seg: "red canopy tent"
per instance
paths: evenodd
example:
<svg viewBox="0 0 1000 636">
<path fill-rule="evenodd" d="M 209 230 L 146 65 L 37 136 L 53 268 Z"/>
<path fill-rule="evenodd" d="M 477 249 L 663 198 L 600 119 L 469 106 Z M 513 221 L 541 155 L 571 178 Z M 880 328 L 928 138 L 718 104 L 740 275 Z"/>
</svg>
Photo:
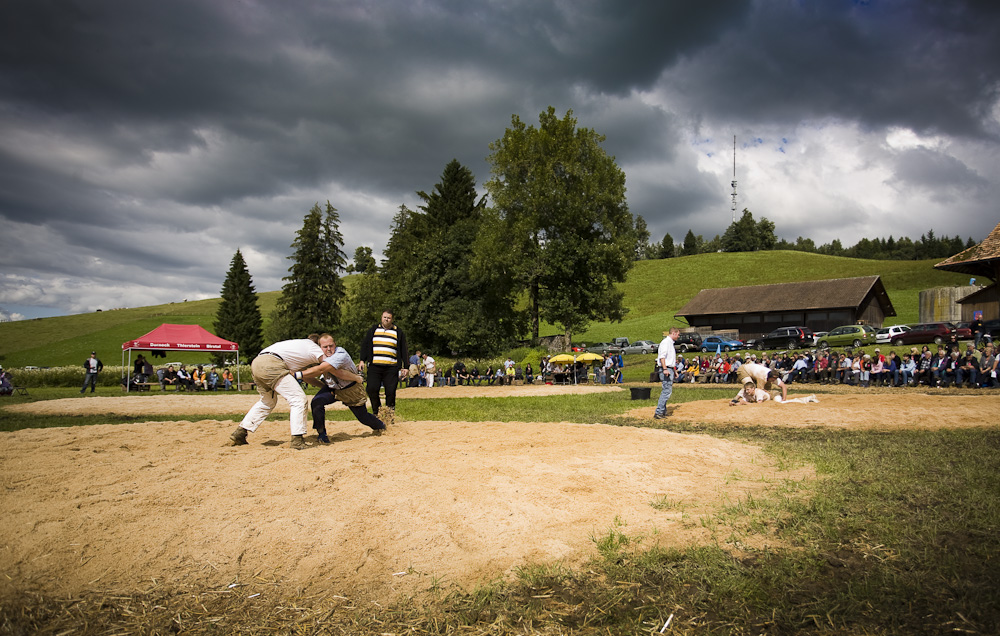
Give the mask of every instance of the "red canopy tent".
<svg viewBox="0 0 1000 636">
<path fill-rule="evenodd" d="M 131 355 L 132 350 L 178 350 L 189 351 L 236 352 L 237 360 L 237 387 L 239 383 L 239 347 L 237 343 L 229 341 L 212 334 L 199 325 L 191 325 L 169 324 L 165 323 L 137 339 L 127 341 L 122 344 L 122 361 L 125 387 L 129 386 L 127 379 L 128 369 L 132 366 Z M 125 354 L 128 350 L 128 365 L 125 364 Z"/>
</svg>

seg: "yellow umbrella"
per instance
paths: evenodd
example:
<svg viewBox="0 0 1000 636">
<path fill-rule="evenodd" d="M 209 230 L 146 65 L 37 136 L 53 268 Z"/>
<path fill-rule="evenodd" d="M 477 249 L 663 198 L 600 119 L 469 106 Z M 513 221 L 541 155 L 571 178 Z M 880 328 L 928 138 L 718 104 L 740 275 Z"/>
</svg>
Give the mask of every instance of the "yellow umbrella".
<svg viewBox="0 0 1000 636">
<path fill-rule="evenodd" d="M 601 355 L 591 352 L 587 352 L 577 356 L 576 360 L 583 362 L 596 361 L 600 361 L 604 359 Z"/>
<path fill-rule="evenodd" d="M 569 354 L 559 354 L 550 358 L 550 362 L 558 364 L 570 363 L 574 363 L 574 357 Z"/>
</svg>

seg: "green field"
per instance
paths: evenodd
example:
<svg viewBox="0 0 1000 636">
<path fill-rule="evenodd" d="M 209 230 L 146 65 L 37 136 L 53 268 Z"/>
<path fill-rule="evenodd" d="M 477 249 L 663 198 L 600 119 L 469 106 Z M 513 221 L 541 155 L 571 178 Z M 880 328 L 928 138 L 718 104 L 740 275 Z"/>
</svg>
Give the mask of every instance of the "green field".
<svg viewBox="0 0 1000 636">
<path fill-rule="evenodd" d="M 964 284 L 967 276 L 934 270 L 934 261 L 883 261 L 854 259 L 791 251 L 745 253 L 714 253 L 669 259 L 637 262 L 623 286 L 628 314 L 622 323 L 595 323 L 585 332 L 573 335 L 576 342 L 598 342 L 621 336 L 658 341 L 664 329 L 672 325 L 687 326 L 673 315 L 702 289 L 872 275 L 880 275 L 897 313 L 894 324 L 918 321 L 918 294 L 923 289 Z M 95 349 L 106 365 L 120 364 L 121 343 L 146 333 L 162 323 L 198 324 L 211 331 L 220 299 L 205 300 L 4 323 L 0 323 L 0 364 L 6 367 L 79 365 Z M 207 353 L 169 352 L 169 360 L 190 364 L 208 362 Z M 278 292 L 259 293 L 262 314 L 266 321 L 277 300 Z M 558 334 L 562 331 L 553 325 L 542 325 L 542 335 Z M 405 316 L 399 321 L 405 329 Z"/>
</svg>

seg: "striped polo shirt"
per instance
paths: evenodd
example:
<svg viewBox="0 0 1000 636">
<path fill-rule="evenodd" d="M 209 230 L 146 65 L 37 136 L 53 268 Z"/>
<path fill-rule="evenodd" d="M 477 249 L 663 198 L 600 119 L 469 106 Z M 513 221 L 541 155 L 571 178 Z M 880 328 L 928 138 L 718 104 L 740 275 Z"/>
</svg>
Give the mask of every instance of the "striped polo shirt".
<svg viewBox="0 0 1000 636">
<path fill-rule="evenodd" d="M 398 361 L 398 350 L 397 331 L 394 329 L 387 329 L 379 326 L 375 329 L 372 341 L 372 363 L 382 365 L 396 365 Z"/>
</svg>

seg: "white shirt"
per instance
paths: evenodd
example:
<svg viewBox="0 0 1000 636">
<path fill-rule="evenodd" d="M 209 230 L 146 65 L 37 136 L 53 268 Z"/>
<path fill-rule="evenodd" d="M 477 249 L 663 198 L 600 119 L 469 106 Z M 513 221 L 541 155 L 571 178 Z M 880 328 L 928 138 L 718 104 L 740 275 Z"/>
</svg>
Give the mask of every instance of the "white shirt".
<svg viewBox="0 0 1000 636">
<path fill-rule="evenodd" d="M 330 357 L 325 357 L 323 361 L 329 364 L 335 369 L 347 370 L 355 374 L 359 373 L 352 359 L 345 349 L 338 346 Z M 342 379 L 331 374 L 323 374 L 323 380 L 328 386 L 335 389 L 343 388 L 351 384 L 351 381 Z"/>
<path fill-rule="evenodd" d="M 758 385 L 762 385 L 768 381 L 768 376 L 771 372 L 770 368 L 762 364 L 751 362 L 747 362 L 742 365 L 745 370 L 755 381 Z"/>
<path fill-rule="evenodd" d="M 303 370 L 318 364 L 324 360 L 324 353 L 318 344 L 308 339 L 297 339 L 283 341 L 270 345 L 261 351 L 261 355 L 272 353 L 280 357 L 289 371 L 293 372 Z"/>
<path fill-rule="evenodd" d="M 658 359 L 663 369 L 676 367 L 676 354 L 674 346 L 674 341 L 667 335 L 661 342 L 658 349 Z"/>
</svg>

